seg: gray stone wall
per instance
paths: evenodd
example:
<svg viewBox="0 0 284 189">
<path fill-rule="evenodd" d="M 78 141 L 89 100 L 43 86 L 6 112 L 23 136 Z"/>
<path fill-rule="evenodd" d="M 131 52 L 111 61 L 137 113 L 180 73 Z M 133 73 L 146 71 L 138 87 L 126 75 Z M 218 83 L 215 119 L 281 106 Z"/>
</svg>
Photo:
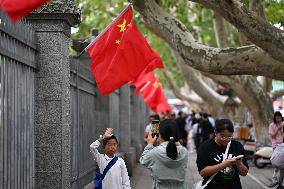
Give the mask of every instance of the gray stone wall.
<svg viewBox="0 0 284 189">
<path fill-rule="evenodd" d="M 127 84 L 120 88 L 120 96 L 119 94 L 120 100 L 120 108 L 119 106 L 120 112 L 120 119 L 119 126 L 119 147 L 120 151 L 127 152 L 129 152 L 129 148 L 131 147 L 131 140 L 130 136 L 131 136 L 130 117 L 130 88 Z"/>
<path fill-rule="evenodd" d="M 120 90 L 116 90 L 116 91 L 112 93 L 106 97 L 103 98 L 109 98 L 109 102 L 110 108 L 109 106 L 110 122 L 109 127 L 112 128 L 113 128 L 113 132 L 116 137 L 120 138 L 120 128 L 119 130 L 120 124 L 120 105 Z"/>
<path fill-rule="evenodd" d="M 0 189 L 12 189 L 22 187 L 20 188 L 34 189 L 34 167 L 35 163 L 34 158 L 34 134 L 35 130 L 34 125 L 34 96 L 36 64 L 36 44 L 37 42 L 35 34 L 31 28 L 23 22 L 13 23 L 4 11 L 0 10 L 0 82 Z"/>
<path fill-rule="evenodd" d="M 114 128 L 114 134 L 118 137 L 120 154 L 124 157 L 129 171 L 129 175 L 132 175 L 132 171 L 141 154 L 142 150 L 145 121 L 145 114 L 147 109 L 141 97 L 137 97 L 134 93 L 134 88 L 126 85 L 115 92 L 106 97 L 102 96 L 100 92 L 93 82 L 93 78 L 89 78 L 90 74 L 84 75 L 85 72 L 75 71 L 70 69 L 69 49 L 70 41 L 70 32 L 71 26 L 79 23 L 80 13 L 74 4 L 72 0 L 54 0 L 30 14 L 27 19 L 31 24 L 36 33 L 38 41 L 37 66 L 38 70 L 35 75 L 35 177 L 35 188 L 55 189 L 80 188 L 86 183 L 92 181 L 91 178 L 94 171 L 94 167 L 87 168 L 90 165 L 95 166 L 95 164 L 85 163 L 80 163 L 80 161 L 89 159 L 88 147 L 92 141 L 98 138 L 99 134 L 103 134 L 106 128 L 110 127 Z M 84 54 L 74 62 L 85 64 L 86 69 L 90 64 L 90 58 Z M 83 83 L 91 86 L 85 87 L 89 90 L 89 95 L 80 95 L 84 89 L 78 89 Z M 89 107 L 88 98 L 94 106 L 88 110 L 80 110 L 84 104 Z M 92 126 L 92 122 L 94 122 L 94 127 L 88 128 Z M 73 146 L 78 143 L 78 148 Z M 89 132 L 86 133 L 87 126 Z M 72 75 L 70 79 L 70 71 Z M 80 72 L 80 76 L 76 75 Z"/>
<path fill-rule="evenodd" d="M 48 4 L 41 7 L 28 16 L 27 22 L 31 24 L 32 29 L 18 28 L 16 26 L 23 23 L 11 24 L 2 18 L 3 32 L 12 34 L 1 36 L 6 39 L 16 35 L 16 39 L 8 40 L 4 49 L 0 53 L 0 57 L 4 60 L 2 72 L 6 74 L 4 78 L 5 82 L 4 88 L 14 94 L 9 96 L 10 107 L 3 110 L 5 114 L 13 116 L 7 123 L 4 117 L 6 131 L 14 136 L 5 135 L 0 140 L 5 149 L 0 148 L 4 158 L 0 159 L 3 165 L 4 171 L 0 172 L 5 177 L 0 178 L 0 188 L 16 185 L 20 185 L 25 188 L 48 189 L 74 189 L 81 188 L 91 181 L 95 173 L 95 164 L 89 151 L 89 145 L 103 133 L 107 127 L 112 127 L 119 141 L 119 153 L 125 160 L 130 177 L 142 151 L 144 129 L 145 105 L 129 86 L 125 85 L 115 92 L 106 97 L 102 96 L 95 83 L 89 67 L 91 63 L 90 59 L 86 53 L 79 57 L 73 58 L 70 62 L 69 51 L 71 26 L 79 23 L 80 13 L 72 0 L 53 0 Z M 25 157 L 15 164 L 15 157 L 9 158 L 10 154 L 17 153 Z M 12 169 L 17 171 L 8 173 L 16 178 L 22 178 L 25 180 L 11 179 L 6 174 Z M 16 143 L 15 139 L 19 144 L 20 150 L 9 146 Z M 11 50 L 19 54 L 11 61 Z M 25 110 L 15 109 L 22 104 Z M 92 40 L 83 41 L 83 46 Z M 10 121 L 19 123 L 11 126 Z M 94 35 L 98 30 L 93 30 Z M 6 28 L 11 29 L 8 33 Z M 16 64 L 23 64 L 22 67 Z M 11 114 L 11 111 L 18 111 Z M 13 77 L 8 74 L 13 73 Z M 22 39 L 20 43 L 18 39 Z"/>
<path fill-rule="evenodd" d="M 30 15 L 28 19 L 36 33 L 38 40 L 38 54 L 37 59 L 38 71 L 36 74 L 35 107 L 35 130 L 37 131 L 35 141 L 35 188 L 48 188 L 52 189 L 61 188 L 70 188 L 71 180 L 71 138 L 70 97 L 70 78 L 69 55 L 70 31 L 72 25 L 78 23 L 78 12 L 73 12 L 75 9 L 72 1 L 64 1 L 65 5 L 59 3 L 63 7 L 56 6 L 59 1 L 54 2 L 41 8 Z"/>
<path fill-rule="evenodd" d="M 131 146 L 135 148 L 136 154 L 136 161 L 138 162 L 139 159 L 142 152 L 143 140 L 141 142 L 141 134 L 143 137 L 144 133 L 145 132 L 141 132 L 141 124 L 142 120 L 140 119 L 144 116 L 141 116 L 141 103 L 138 96 L 135 93 L 135 87 L 132 87 L 131 85 L 131 112 L 130 116 L 131 138 Z"/>
</svg>

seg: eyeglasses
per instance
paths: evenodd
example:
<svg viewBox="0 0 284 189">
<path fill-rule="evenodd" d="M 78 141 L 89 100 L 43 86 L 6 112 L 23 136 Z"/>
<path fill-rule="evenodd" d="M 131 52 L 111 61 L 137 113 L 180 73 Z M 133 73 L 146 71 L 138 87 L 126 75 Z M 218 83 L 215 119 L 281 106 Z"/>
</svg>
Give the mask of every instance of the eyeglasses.
<svg viewBox="0 0 284 189">
<path fill-rule="evenodd" d="M 228 137 L 220 136 L 220 139 L 224 141 L 227 140 L 232 140 L 233 137 L 232 136 Z"/>
</svg>

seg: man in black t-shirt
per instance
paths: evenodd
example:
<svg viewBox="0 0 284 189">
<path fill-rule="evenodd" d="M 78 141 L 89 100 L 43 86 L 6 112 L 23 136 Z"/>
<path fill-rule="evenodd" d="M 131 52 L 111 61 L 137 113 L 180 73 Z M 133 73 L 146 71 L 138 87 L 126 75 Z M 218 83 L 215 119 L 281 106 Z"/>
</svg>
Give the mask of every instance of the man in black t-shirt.
<svg viewBox="0 0 284 189">
<path fill-rule="evenodd" d="M 239 160 L 235 160 L 234 157 L 241 155 L 246 155 L 243 146 L 239 142 L 232 140 L 233 132 L 233 126 L 230 120 L 226 119 L 216 121 L 215 138 L 206 141 L 202 144 L 198 150 L 196 163 L 200 174 L 204 179 L 203 186 L 212 174 L 217 173 L 215 177 L 211 181 L 205 189 L 242 189 L 240 180 L 239 175 L 245 176 L 248 171 L 248 165 L 245 157 Z M 231 139 L 231 144 L 228 153 L 227 157 L 224 157 L 226 147 Z"/>
</svg>

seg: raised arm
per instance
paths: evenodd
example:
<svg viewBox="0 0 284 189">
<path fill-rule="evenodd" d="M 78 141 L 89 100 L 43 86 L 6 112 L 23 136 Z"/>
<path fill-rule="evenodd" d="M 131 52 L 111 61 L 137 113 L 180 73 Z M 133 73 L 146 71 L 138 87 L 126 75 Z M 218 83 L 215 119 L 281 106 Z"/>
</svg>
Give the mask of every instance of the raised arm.
<svg viewBox="0 0 284 189">
<path fill-rule="evenodd" d="M 152 132 L 150 131 L 147 138 L 147 144 L 149 144 L 145 147 L 143 152 L 141 156 L 139 162 L 140 160 L 140 164 L 146 166 L 148 168 L 149 168 L 154 164 L 153 151 L 154 147 L 153 145 L 156 140 L 157 140 L 157 136 L 152 137 Z"/>
<path fill-rule="evenodd" d="M 112 134 L 113 129 L 111 128 L 107 128 L 103 136 L 99 136 L 101 137 L 98 139 L 90 145 L 90 151 L 94 158 L 97 163 L 99 163 L 100 157 L 100 156 L 104 156 L 103 155 L 99 153 L 98 148 L 99 147 L 102 142 L 103 144 L 103 139 L 106 138 L 110 137 Z"/>
<path fill-rule="evenodd" d="M 99 163 L 100 156 L 103 155 L 99 153 L 98 148 L 100 145 L 102 141 L 102 138 L 98 139 L 90 145 L 90 151 L 93 156 L 93 157 L 97 163 L 98 161 Z"/>
</svg>

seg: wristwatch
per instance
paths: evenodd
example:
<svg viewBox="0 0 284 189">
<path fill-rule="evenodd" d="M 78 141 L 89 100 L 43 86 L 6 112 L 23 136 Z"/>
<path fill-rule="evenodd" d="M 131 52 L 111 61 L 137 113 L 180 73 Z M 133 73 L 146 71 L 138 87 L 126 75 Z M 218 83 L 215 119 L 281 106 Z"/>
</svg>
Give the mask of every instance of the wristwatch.
<svg viewBox="0 0 284 189">
<path fill-rule="evenodd" d="M 101 143 L 102 143 L 104 139 L 103 136 L 104 135 L 99 135 L 99 137 L 98 141 Z"/>
</svg>

